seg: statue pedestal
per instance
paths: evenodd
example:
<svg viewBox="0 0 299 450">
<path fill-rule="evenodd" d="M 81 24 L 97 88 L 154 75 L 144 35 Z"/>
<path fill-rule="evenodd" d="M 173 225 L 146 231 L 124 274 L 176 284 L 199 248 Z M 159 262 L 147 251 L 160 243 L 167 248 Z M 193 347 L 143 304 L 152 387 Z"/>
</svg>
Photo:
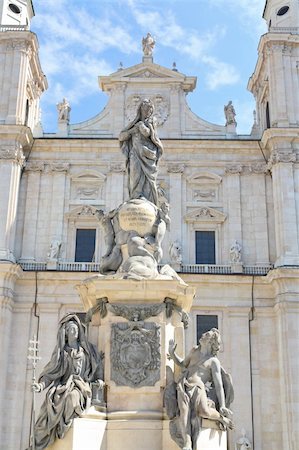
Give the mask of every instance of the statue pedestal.
<svg viewBox="0 0 299 450">
<path fill-rule="evenodd" d="M 163 415 L 163 392 L 166 382 L 166 372 L 168 345 L 169 339 L 174 339 L 177 343 L 179 353 L 184 354 L 184 322 L 191 306 L 194 295 L 194 289 L 177 280 L 144 280 L 140 281 L 108 278 L 104 276 L 98 275 L 85 280 L 78 288 L 84 306 L 87 311 L 99 309 L 92 317 L 92 325 L 98 328 L 98 348 L 105 353 L 105 378 L 107 397 L 107 420 L 150 420 L 161 420 Z"/>
</svg>

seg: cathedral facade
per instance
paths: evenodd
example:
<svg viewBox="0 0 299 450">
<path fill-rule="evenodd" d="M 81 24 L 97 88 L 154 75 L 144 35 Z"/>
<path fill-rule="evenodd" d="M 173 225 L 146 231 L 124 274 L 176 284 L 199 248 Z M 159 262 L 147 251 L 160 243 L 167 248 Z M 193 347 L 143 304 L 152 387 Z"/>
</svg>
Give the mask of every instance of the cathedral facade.
<svg viewBox="0 0 299 450">
<path fill-rule="evenodd" d="M 158 183 L 159 202 L 170 204 L 170 224 L 163 243 L 162 264 L 170 264 L 184 281 L 196 289 L 185 337 L 186 350 L 194 345 L 202 333 L 213 327 L 220 329 L 223 341 L 219 357 L 233 377 L 235 390 L 233 409 L 236 428 L 228 434 L 228 449 L 234 450 L 243 431 L 254 450 L 298 450 L 299 392 L 298 362 L 299 340 L 299 78 L 299 0 L 266 0 L 263 16 L 269 29 L 259 41 L 257 64 L 247 86 L 256 99 L 256 118 L 250 135 L 237 135 L 234 109 L 230 102 L 226 107 L 226 126 L 215 125 L 196 116 L 187 105 L 186 95 L 196 88 L 196 78 L 156 64 L 151 52 L 145 52 L 136 65 L 99 78 L 100 88 L 110 96 L 106 108 L 92 119 L 78 124 L 70 124 L 70 106 L 65 98 L 59 105 L 57 134 L 44 134 L 40 121 L 39 104 L 41 95 L 47 88 L 47 81 L 40 65 L 37 36 L 29 30 L 34 12 L 31 0 L 0 0 L 0 254 L 1 416 L 1 449 L 22 450 L 28 446 L 31 420 L 31 366 L 27 359 L 29 339 L 38 334 L 44 364 L 55 346 L 57 323 L 68 312 L 85 313 L 76 286 L 99 271 L 101 258 L 105 253 L 105 238 L 97 211 L 111 211 L 128 198 L 125 159 L 120 150 L 118 138 L 120 132 L 135 116 L 138 105 L 145 97 L 153 101 L 159 134 L 164 146 L 164 153 L 159 166 Z M 96 341 L 96 330 L 90 324 L 89 335 Z"/>
</svg>

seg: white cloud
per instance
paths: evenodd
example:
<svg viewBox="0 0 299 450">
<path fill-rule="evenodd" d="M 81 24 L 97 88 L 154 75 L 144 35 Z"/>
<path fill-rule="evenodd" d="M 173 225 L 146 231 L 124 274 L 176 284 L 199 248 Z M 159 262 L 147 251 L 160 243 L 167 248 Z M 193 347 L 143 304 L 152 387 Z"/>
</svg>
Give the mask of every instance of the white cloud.
<svg viewBox="0 0 299 450">
<path fill-rule="evenodd" d="M 167 11 L 163 15 L 157 11 L 144 13 L 139 8 L 135 2 L 131 0 L 132 9 L 136 22 L 141 26 L 149 30 L 158 38 L 161 45 L 168 46 L 198 62 L 203 62 L 209 67 L 206 81 L 208 89 L 215 90 L 221 86 L 235 84 L 239 81 L 240 76 L 236 68 L 230 64 L 219 60 L 215 57 L 211 56 L 212 48 L 219 40 L 223 38 L 226 32 L 225 28 L 216 26 L 213 30 L 200 34 L 195 30 L 189 29 L 185 29 L 179 25 L 171 11 Z"/>
<path fill-rule="evenodd" d="M 228 8 L 234 11 L 234 15 L 239 15 L 241 22 L 247 26 L 243 30 L 256 35 L 259 35 L 265 32 L 266 28 L 265 22 L 262 18 L 262 15 L 265 4 L 265 0 L 208 0 L 216 6 Z M 260 16 L 260 21 L 256 20 Z"/>
<path fill-rule="evenodd" d="M 211 57 L 203 56 L 203 61 L 210 66 L 211 70 L 207 73 L 207 85 L 209 89 L 214 90 L 221 86 L 232 85 L 238 83 L 240 79 L 240 75 L 238 71 L 237 71 L 235 67 L 227 63 L 219 61 L 215 58 Z"/>
</svg>

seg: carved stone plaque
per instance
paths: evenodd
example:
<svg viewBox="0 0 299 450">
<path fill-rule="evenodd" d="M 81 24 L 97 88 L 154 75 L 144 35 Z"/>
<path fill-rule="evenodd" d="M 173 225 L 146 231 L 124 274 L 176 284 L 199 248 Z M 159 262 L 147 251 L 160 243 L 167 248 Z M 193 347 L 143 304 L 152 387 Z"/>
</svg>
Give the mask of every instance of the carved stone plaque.
<svg viewBox="0 0 299 450">
<path fill-rule="evenodd" d="M 136 231 L 143 238 L 147 233 L 151 233 L 154 224 L 156 220 L 156 211 L 154 207 L 147 202 L 140 200 L 133 200 L 123 205 L 119 211 L 119 219 L 120 227 L 125 231 Z"/>
<path fill-rule="evenodd" d="M 111 378 L 117 385 L 138 388 L 144 386 L 153 386 L 160 378 L 160 327 L 154 323 L 148 323 L 137 324 L 117 323 L 112 325 L 111 340 Z"/>
</svg>

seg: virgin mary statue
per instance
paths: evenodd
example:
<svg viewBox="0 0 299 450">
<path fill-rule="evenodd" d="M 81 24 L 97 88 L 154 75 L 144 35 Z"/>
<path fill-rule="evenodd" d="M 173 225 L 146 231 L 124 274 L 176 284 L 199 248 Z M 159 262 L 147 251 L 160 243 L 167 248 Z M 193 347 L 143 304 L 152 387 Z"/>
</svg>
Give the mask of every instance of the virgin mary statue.
<svg viewBox="0 0 299 450">
<path fill-rule="evenodd" d="M 158 198 L 156 182 L 157 174 L 157 166 L 160 158 L 163 152 L 163 146 L 157 134 L 155 122 L 153 114 L 154 112 L 154 106 L 151 100 L 145 99 L 139 105 L 135 119 L 120 133 L 119 139 L 122 151 L 126 158 L 126 166 L 128 178 L 128 187 L 130 200 L 143 197 L 156 205 L 158 204 Z"/>
</svg>

